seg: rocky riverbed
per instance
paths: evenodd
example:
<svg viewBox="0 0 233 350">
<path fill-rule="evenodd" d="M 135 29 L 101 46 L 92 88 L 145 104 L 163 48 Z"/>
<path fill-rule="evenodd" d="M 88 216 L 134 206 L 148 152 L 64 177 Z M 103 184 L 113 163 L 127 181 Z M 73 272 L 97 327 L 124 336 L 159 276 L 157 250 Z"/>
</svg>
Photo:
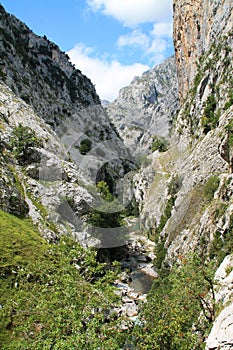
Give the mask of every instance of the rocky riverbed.
<svg viewBox="0 0 233 350">
<path fill-rule="evenodd" d="M 138 231 L 132 231 L 129 236 L 128 245 L 128 252 L 125 257 L 121 261 L 121 265 L 122 271 L 118 278 L 115 282 L 116 292 L 121 297 L 122 303 L 121 307 L 114 309 L 118 314 L 125 316 L 134 322 L 138 322 L 138 315 L 140 304 L 146 301 L 147 295 L 151 287 L 153 280 L 158 277 L 158 273 L 154 270 L 153 261 L 155 257 L 154 252 L 154 243 Z"/>
</svg>

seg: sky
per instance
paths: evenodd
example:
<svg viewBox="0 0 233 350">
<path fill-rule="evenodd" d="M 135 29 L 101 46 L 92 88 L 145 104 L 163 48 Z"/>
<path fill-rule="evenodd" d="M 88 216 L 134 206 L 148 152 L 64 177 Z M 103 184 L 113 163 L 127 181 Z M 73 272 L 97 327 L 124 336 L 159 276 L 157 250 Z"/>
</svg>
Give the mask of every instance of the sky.
<svg viewBox="0 0 233 350">
<path fill-rule="evenodd" d="M 59 46 L 61 50 L 67 52 L 72 62 L 79 69 L 92 80 L 101 99 L 112 101 L 117 97 L 120 88 L 129 85 L 135 76 L 140 76 L 144 72 L 160 63 L 166 58 L 173 54 L 172 30 L 172 0 L 41 0 L 37 1 L 29 0 L 0 0 L 6 11 L 16 16 L 38 35 L 45 35 Z"/>
</svg>

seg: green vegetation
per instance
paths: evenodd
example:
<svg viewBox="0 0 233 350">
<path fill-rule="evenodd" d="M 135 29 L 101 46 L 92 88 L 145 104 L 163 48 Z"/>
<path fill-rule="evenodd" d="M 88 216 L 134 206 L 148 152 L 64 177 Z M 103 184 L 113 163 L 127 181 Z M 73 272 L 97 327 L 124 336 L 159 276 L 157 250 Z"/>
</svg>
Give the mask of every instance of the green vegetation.
<svg viewBox="0 0 233 350">
<path fill-rule="evenodd" d="M 206 105 L 204 109 L 204 114 L 202 118 L 202 125 L 204 128 L 204 132 L 206 133 L 216 127 L 219 119 L 219 113 L 216 113 L 215 111 L 217 106 L 217 102 L 215 96 L 215 94 L 213 93 L 207 98 Z"/>
<path fill-rule="evenodd" d="M 114 197 L 110 192 L 110 191 L 109 187 L 105 181 L 101 181 L 97 183 L 97 189 L 103 199 L 109 202 L 113 201 Z"/>
<path fill-rule="evenodd" d="M 0 228 L 1 226 L 0 244 L 1 250 L 0 263 L 1 273 L 2 270 L 7 271 L 11 269 L 17 268 L 18 265 L 36 261 L 38 257 L 43 255 L 48 247 L 45 241 L 40 238 L 37 231 L 32 223 L 30 219 L 21 219 L 14 216 L 6 213 L 0 210 Z"/>
<path fill-rule="evenodd" d="M 149 294 L 147 302 L 142 312 L 142 316 L 145 320 L 145 324 L 135 328 L 134 335 L 136 339 L 137 349 L 150 350 L 150 349 L 161 350 L 167 349 L 174 350 L 180 350 L 203 349 L 204 345 L 203 342 L 205 334 L 215 317 L 215 308 L 213 286 L 213 270 L 210 266 L 206 266 L 198 256 L 194 255 L 180 256 L 180 262 L 173 267 L 170 273 L 156 279 Z M 198 317 L 203 311 L 203 318 Z"/>
<path fill-rule="evenodd" d="M 12 135 L 10 143 L 10 148 L 12 149 L 15 156 L 18 161 L 23 165 L 26 161 L 27 163 L 28 152 L 28 148 L 33 147 L 42 147 L 42 140 L 37 137 L 36 136 L 35 132 L 30 128 L 26 126 L 26 127 L 21 124 L 18 125 L 18 126 L 13 129 Z"/>
<path fill-rule="evenodd" d="M 163 262 L 165 258 L 167 253 L 167 249 L 165 248 L 165 244 L 166 238 L 164 238 L 158 243 L 157 244 L 155 248 L 155 252 L 156 258 L 154 262 L 154 266 L 159 270 L 162 272 L 163 264 Z"/>
<path fill-rule="evenodd" d="M 228 133 L 228 144 L 229 150 L 233 148 L 233 120 L 228 124 L 226 125 L 226 129 Z"/>
<path fill-rule="evenodd" d="M 166 205 L 164 209 L 163 215 L 161 216 L 160 221 L 157 230 L 158 234 L 159 233 L 162 231 L 166 224 L 168 220 L 171 216 L 172 208 L 173 208 L 176 197 L 175 196 L 171 196 L 167 201 Z"/>
<path fill-rule="evenodd" d="M 78 147 L 79 151 L 82 155 L 85 155 L 90 152 L 90 151 L 92 147 L 92 143 L 90 139 L 85 139 L 80 142 L 80 146 Z"/>
<path fill-rule="evenodd" d="M 200 136 L 195 132 L 198 130 L 199 122 L 199 116 L 194 114 L 189 112 L 196 109 L 191 108 L 196 103 L 195 98 L 201 99 L 207 86 L 211 87 L 211 95 L 207 98 L 201 122 L 205 134 L 216 127 L 218 124 L 219 118 L 223 110 L 227 110 L 231 106 L 233 101 L 232 86 L 232 80 L 229 76 L 231 50 L 230 41 L 231 34 L 229 32 L 228 35 L 223 36 L 218 43 L 219 44 L 213 43 L 208 51 L 199 57 L 197 64 L 197 72 L 187 98 L 183 106 L 183 120 L 187 121 L 190 127 L 191 134 L 196 137 Z M 219 102 L 221 100 L 225 100 L 228 95 L 228 100 L 223 108 Z M 216 72 L 216 66 L 220 67 L 218 72 Z M 183 132 L 180 128 L 179 133 Z"/>
<path fill-rule="evenodd" d="M 121 226 L 123 226 L 123 220 L 122 222 L 123 216 L 122 218 L 121 212 L 119 212 L 117 207 L 116 206 L 116 211 L 114 211 L 114 203 L 112 203 L 111 207 L 111 211 L 109 206 L 106 205 L 106 212 L 104 206 L 103 208 L 102 206 L 100 210 L 96 209 L 92 209 L 87 216 L 87 223 L 93 225 L 94 227 L 107 228 L 115 228 Z"/>
<path fill-rule="evenodd" d="M 166 203 L 162 216 L 161 216 L 159 224 L 157 228 L 157 232 L 158 234 L 162 231 L 171 215 L 172 210 L 177 196 L 176 196 L 180 188 L 180 181 L 178 175 L 173 175 L 175 176 L 172 176 L 168 185 L 168 195 L 169 197 Z"/>
<path fill-rule="evenodd" d="M 157 150 L 160 152 L 164 152 L 168 150 L 169 145 L 168 141 L 164 138 L 156 136 L 154 136 L 153 139 L 151 148 L 152 152 L 156 151 Z"/>
<path fill-rule="evenodd" d="M 218 188 L 219 184 L 220 181 L 218 176 L 214 175 L 207 180 L 207 181 L 204 186 L 204 194 L 208 201 L 211 201 L 213 198 L 214 194 Z"/>
<path fill-rule="evenodd" d="M 1 290 L 0 295 L 0 340 L 1 348 L 9 350 L 30 349 L 34 350 L 49 349 L 69 350 L 74 349 L 96 349 L 117 350 L 123 347 L 127 339 L 127 331 L 123 332 L 119 326 L 120 319 L 116 319 L 115 314 L 110 312 L 113 305 L 117 305 L 119 299 L 113 292 L 111 283 L 116 277 L 118 270 L 117 265 L 113 265 L 111 270 L 106 270 L 105 265 L 97 262 L 96 257 L 96 252 L 84 249 L 71 239 L 62 237 L 59 243 L 51 245 L 45 242 L 39 235 L 37 231 L 29 220 L 23 220 L 0 211 L 0 224 L 1 228 L 0 245 L 1 252 L 0 267 Z"/>
<path fill-rule="evenodd" d="M 217 231 L 215 232 L 213 241 L 211 242 L 209 254 L 210 259 L 216 260 L 216 264 L 218 267 L 226 256 L 233 253 L 233 215 L 231 215 L 229 228 L 230 229 L 223 233 L 221 233 Z"/>
<path fill-rule="evenodd" d="M 233 91 L 231 90 L 229 94 L 229 100 L 225 103 L 224 110 L 226 110 L 232 106 L 233 104 Z"/>
<path fill-rule="evenodd" d="M 87 222 L 95 227 L 110 228 L 118 227 L 122 225 L 122 219 L 120 211 L 119 213 L 119 208 L 118 203 L 116 199 L 110 191 L 108 184 L 104 181 L 100 181 L 97 185 L 97 189 L 100 194 L 100 195 L 106 202 L 101 203 L 98 209 L 92 209 L 87 215 Z"/>
</svg>

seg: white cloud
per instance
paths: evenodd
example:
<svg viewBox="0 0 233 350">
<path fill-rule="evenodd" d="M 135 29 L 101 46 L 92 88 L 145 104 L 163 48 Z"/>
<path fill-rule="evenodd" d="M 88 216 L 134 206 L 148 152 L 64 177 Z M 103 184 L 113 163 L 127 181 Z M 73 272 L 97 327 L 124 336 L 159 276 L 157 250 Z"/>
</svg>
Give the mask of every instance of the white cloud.
<svg viewBox="0 0 233 350">
<path fill-rule="evenodd" d="M 91 56 L 93 53 L 93 49 L 88 48 L 81 44 L 77 44 L 74 48 L 67 53 L 72 61 L 76 66 L 79 69 L 92 80 L 96 87 L 97 92 L 101 99 L 105 99 L 110 101 L 114 100 L 117 96 L 119 91 L 123 86 L 127 86 L 132 81 L 135 76 L 140 75 L 144 72 L 149 69 L 149 66 L 139 63 L 135 63 L 132 65 L 123 65 L 119 62 L 115 60 L 109 61 Z"/>
<path fill-rule="evenodd" d="M 150 41 L 147 35 L 143 33 L 139 30 L 137 29 L 125 35 L 120 36 L 117 42 L 117 45 L 122 47 L 127 46 L 137 46 L 143 48 L 147 48 L 149 45 L 149 41 Z"/>
<path fill-rule="evenodd" d="M 145 33 L 138 29 L 134 30 L 130 32 L 125 35 L 120 36 L 117 43 L 121 47 L 129 46 L 136 47 L 142 49 L 142 56 L 147 58 L 150 63 L 154 65 L 161 63 L 167 56 L 167 52 L 172 46 L 172 37 L 171 33 L 172 27 L 170 23 L 163 22 L 153 24 L 153 30 L 147 33 Z"/>
<path fill-rule="evenodd" d="M 171 21 L 172 17 L 172 1 L 170 0 L 119 0 L 87 0 L 89 7 L 94 11 L 100 11 L 106 15 L 109 15 L 121 22 L 126 26 L 132 27 L 141 23 L 150 22 L 160 22 L 162 21 L 167 22 Z"/>
<path fill-rule="evenodd" d="M 164 37 L 168 37 L 172 38 L 172 23 L 168 22 L 159 22 L 154 24 L 153 29 L 151 33 L 154 36 Z"/>
<path fill-rule="evenodd" d="M 148 55 L 150 53 L 162 53 L 166 51 L 168 44 L 164 39 L 157 37 L 156 39 L 155 37 L 147 51 Z"/>
</svg>

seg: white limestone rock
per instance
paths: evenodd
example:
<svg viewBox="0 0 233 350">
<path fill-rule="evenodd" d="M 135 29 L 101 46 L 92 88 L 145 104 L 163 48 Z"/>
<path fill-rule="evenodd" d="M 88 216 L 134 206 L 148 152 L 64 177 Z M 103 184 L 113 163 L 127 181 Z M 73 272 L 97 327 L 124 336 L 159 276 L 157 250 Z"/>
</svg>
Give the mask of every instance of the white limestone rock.
<svg viewBox="0 0 233 350">
<path fill-rule="evenodd" d="M 219 315 L 215 321 L 212 329 L 210 333 L 206 342 L 206 350 L 232 350 L 233 348 L 233 303 L 232 303 L 224 309 Z"/>
</svg>

